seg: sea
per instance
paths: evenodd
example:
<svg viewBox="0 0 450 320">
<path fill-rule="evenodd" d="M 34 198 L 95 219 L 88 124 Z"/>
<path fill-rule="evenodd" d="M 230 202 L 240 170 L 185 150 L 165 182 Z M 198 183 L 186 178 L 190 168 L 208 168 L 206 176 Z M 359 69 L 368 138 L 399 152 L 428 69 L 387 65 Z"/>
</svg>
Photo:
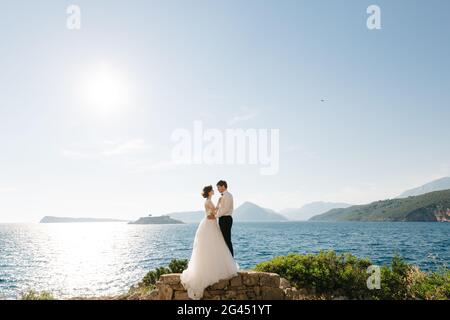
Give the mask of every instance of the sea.
<svg viewBox="0 0 450 320">
<path fill-rule="evenodd" d="M 20 299 L 21 295 L 31 290 L 49 292 L 58 298 L 101 296 L 125 293 L 133 285 L 140 281 L 149 270 L 166 265 L 173 259 L 186 259 L 190 257 L 197 224 L 163 225 L 133 225 L 117 222 L 105 223 L 18 224 L 0 224 L 0 299 Z M 295 222 L 245 223 L 236 222 L 233 226 L 232 237 L 236 260 L 242 269 L 248 269 L 273 257 L 293 253 L 316 253 L 322 250 L 333 250 L 339 253 L 349 252 L 357 256 L 370 258 L 375 265 L 388 264 L 394 255 L 399 254 L 408 262 L 418 265 L 422 270 L 434 271 L 450 263 L 450 223 L 406 222 Z"/>
</svg>

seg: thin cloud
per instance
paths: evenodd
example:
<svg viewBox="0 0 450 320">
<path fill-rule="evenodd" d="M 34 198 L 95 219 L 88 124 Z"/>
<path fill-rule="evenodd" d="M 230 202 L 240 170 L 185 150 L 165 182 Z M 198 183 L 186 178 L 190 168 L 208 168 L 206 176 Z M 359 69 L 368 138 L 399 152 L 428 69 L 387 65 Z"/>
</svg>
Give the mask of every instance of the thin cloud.
<svg viewBox="0 0 450 320">
<path fill-rule="evenodd" d="M 241 122 L 246 121 L 253 119 L 259 115 L 259 113 L 257 110 L 253 110 L 246 107 L 240 112 L 236 114 L 228 121 L 228 125 L 230 125 L 231 126 Z"/>
<path fill-rule="evenodd" d="M 302 157 L 307 159 L 316 160 L 320 159 L 319 155 L 314 152 L 310 150 L 308 150 L 300 146 L 296 145 L 290 145 L 284 150 L 288 153 L 297 153 Z"/>
<path fill-rule="evenodd" d="M 157 172 L 166 171 L 174 169 L 174 167 L 178 165 L 171 161 L 162 161 L 157 163 L 149 164 L 138 165 L 130 172 L 133 173 L 138 173 Z"/>
<path fill-rule="evenodd" d="M 104 141 L 98 145 L 68 148 L 61 149 L 61 155 L 68 158 L 78 159 L 89 158 L 108 157 L 117 156 L 142 152 L 150 148 L 150 146 L 146 143 L 144 139 L 133 139 L 125 141 L 120 142 L 112 141 Z"/>
<path fill-rule="evenodd" d="M 136 139 L 132 140 L 126 141 L 125 142 L 114 145 L 113 147 L 105 150 L 101 152 L 102 155 L 109 156 L 120 155 L 138 152 L 141 151 L 148 149 L 149 147 L 145 142 L 143 139 Z"/>
<path fill-rule="evenodd" d="M 62 149 L 61 151 L 61 155 L 64 157 L 76 159 L 87 158 L 91 157 L 91 155 L 87 153 L 73 150 L 69 149 Z"/>
</svg>

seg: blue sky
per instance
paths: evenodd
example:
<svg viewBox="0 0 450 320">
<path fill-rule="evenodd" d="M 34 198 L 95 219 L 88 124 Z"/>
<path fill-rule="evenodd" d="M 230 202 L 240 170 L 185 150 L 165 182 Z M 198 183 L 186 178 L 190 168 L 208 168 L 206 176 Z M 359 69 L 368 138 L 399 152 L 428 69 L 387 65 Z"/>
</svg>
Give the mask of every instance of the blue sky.
<svg viewBox="0 0 450 320">
<path fill-rule="evenodd" d="M 43 215 L 114 217 L 132 218 L 147 214 L 202 209 L 201 188 L 222 178 L 227 180 L 238 204 L 248 200 L 273 209 L 296 207 L 315 200 L 363 203 L 395 196 L 407 189 L 450 174 L 449 120 L 450 76 L 450 4 L 444 1 L 130 1 L 10 1 L 1 5 L 0 32 L 0 221 L 36 221 Z M 201 120 L 207 128 L 280 128 L 280 169 L 277 175 L 263 176 L 255 165 L 198 165 L 174 166 L 169 164 L 172 147 L 171 134 L 177 128 L 191 129 L 195 120 Z M 119 89 L 125 92 L 120 106 L 100 108 L 85 92 L 102 66 L 112 70 Z M 371 31 L 366 28 L 366 8 L 372 4 L 380 5 L 382 29 Z M 79 4 L 82 13 L 81 30 L 68 30 L 66 9 L 69 4 Z"/>
</svg>

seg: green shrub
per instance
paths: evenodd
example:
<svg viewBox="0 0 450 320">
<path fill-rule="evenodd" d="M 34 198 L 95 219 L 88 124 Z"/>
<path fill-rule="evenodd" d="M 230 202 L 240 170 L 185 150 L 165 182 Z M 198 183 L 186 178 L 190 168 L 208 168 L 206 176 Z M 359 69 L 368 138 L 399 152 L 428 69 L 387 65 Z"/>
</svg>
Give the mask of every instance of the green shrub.
<svg viewBox="0 0 450 320">
<path fill-rule="evenodd" d="M 426 273 L 422 271 L 416 266 L 408 264 L 399 256 L 395 256 L 392 260 L 390 266 L 383 266 L 381 270 L 381 289 L 372 291 L 372 298 L 377 299 L 392 300 L 419 299 L 434 300 L 439 299 L 450 300 L 450 271 L 445 267 L 436 272 Z"/>
<path fill-rule="evenodd" d="M 397 255 L 393 257 L 390 265 L 381 267 L 381 288 L 378 290 L 373 290 L 372 295 L 373 299 L 392 300 L 403 300 L 409 298 L 408 289 L 408 283 L 412 281 L 411 277 L 413 270 L 413 266 L 407 264 L 400 256 Z"/>
<path fill-rule="evenodd" d="M 54 298 L 51 293 L 47 292 L 37 292 L 33 290 L 31 290 L 23 294 L 22 295 L 21 300 L 54 300 Z"/>
<path fill-rule="evenodd" d="M 188 260 L 184 259 L 173 259 L 169 264 L 168 268 L 170 269 L 171 273 L 181 273 L 186 269 L 187 269 L 188 264 Z"/>
<path fill-rule="evenodd" d="M 416 299 L 437 300 L 450 300 L 450 270 L 446 268 L 443 268 L 440 270 L 427 275 L 419 270 L 415 270 L 417 275 L 412 282 L 410 286 L 410 293 L 411 297 Z"/>
<path fill-rule="evenodd" d="M 158 282 L 159 277 L 164 274 L 171 273 L 171 272 L 168 268 L 164 267 L 160 267 L 153 270 L 149 271 L 144 277 L 142 281 L 143 284 L 148 287 L 156 285 L 155 284 L 157 280 Z"/>
<path fill-rule="evenodd" d="M 372 299 L 393 300 L 416 299 L 450 299 L 450 270 L 444 266 L 440 271 L 432 273 L 426 273 L 419 270 L 416 266 L 408 264 L 399 256 L 395 256 L 389 265 L 381 266 L 380 271 L 381 288 L 371 290 L 367 289 L 367 280 L 369 276 L 366 269 L 372 264 L 370 260 L 358 258 L 350 254 L 337 254 L 332 251 L 323 251 L 317 254 L 293 254 L 277 257 L 269 261 L 261 263 L 256 266 L 257 271 L 277 273 L 291 282 L 295 287 L 307 290 L 312 293 L 328 298 L 335 296 L 345 296 L 351 299 Z"/>
<path fill-rule="evenodd" d="M 308 289 L 320 295 L 344 295 L 350 298 L 362 298 L 367 293 L 366 280 L 368 276 L 366 271 L 371 262 L 366 259 L 359 259 L 350 254 L 343 254 L 339 255 L 332 251 L 323 251 L 317 254 L 309 254 L 305 255 L 293 254 L 286 256 L 277 257 L 269 261 L 261 263 L 256 266 L 256 271 L 272 272 L 277 273 L 288 280 L 298 288 Z"/>
<path fill-rule="evenodd" d="M 188 262 L 189 261 L 184 259 L 180 260 L 174 259 L 170 262 L 168 267 L 160 267 L 150 271 L 145 275 L 142 281 L 142 284 L 147 287 L 154 287 L 154 286 L 159 279 L 160 276 L 164 274 L 173 273 L 180 273 L 187 268 Z"/>
</svg>

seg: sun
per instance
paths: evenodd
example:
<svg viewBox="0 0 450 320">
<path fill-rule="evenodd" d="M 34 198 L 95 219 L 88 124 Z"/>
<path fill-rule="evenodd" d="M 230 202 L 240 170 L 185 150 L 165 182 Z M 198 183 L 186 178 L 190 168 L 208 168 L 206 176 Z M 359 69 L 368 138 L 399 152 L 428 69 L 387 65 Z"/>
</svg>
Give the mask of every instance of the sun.
<svg viewBox="0 0 450 320">
<path fill-rule="evenodd" d="M 83 96 L 90 109 L 103 113 L 109 113 L 124 108 L 129 102 L 129 82 L 124 75 L 120 73 L 117 69 L 105 64 L 102 64 L 87 72 L 83 81 Z"/>
</svg>

